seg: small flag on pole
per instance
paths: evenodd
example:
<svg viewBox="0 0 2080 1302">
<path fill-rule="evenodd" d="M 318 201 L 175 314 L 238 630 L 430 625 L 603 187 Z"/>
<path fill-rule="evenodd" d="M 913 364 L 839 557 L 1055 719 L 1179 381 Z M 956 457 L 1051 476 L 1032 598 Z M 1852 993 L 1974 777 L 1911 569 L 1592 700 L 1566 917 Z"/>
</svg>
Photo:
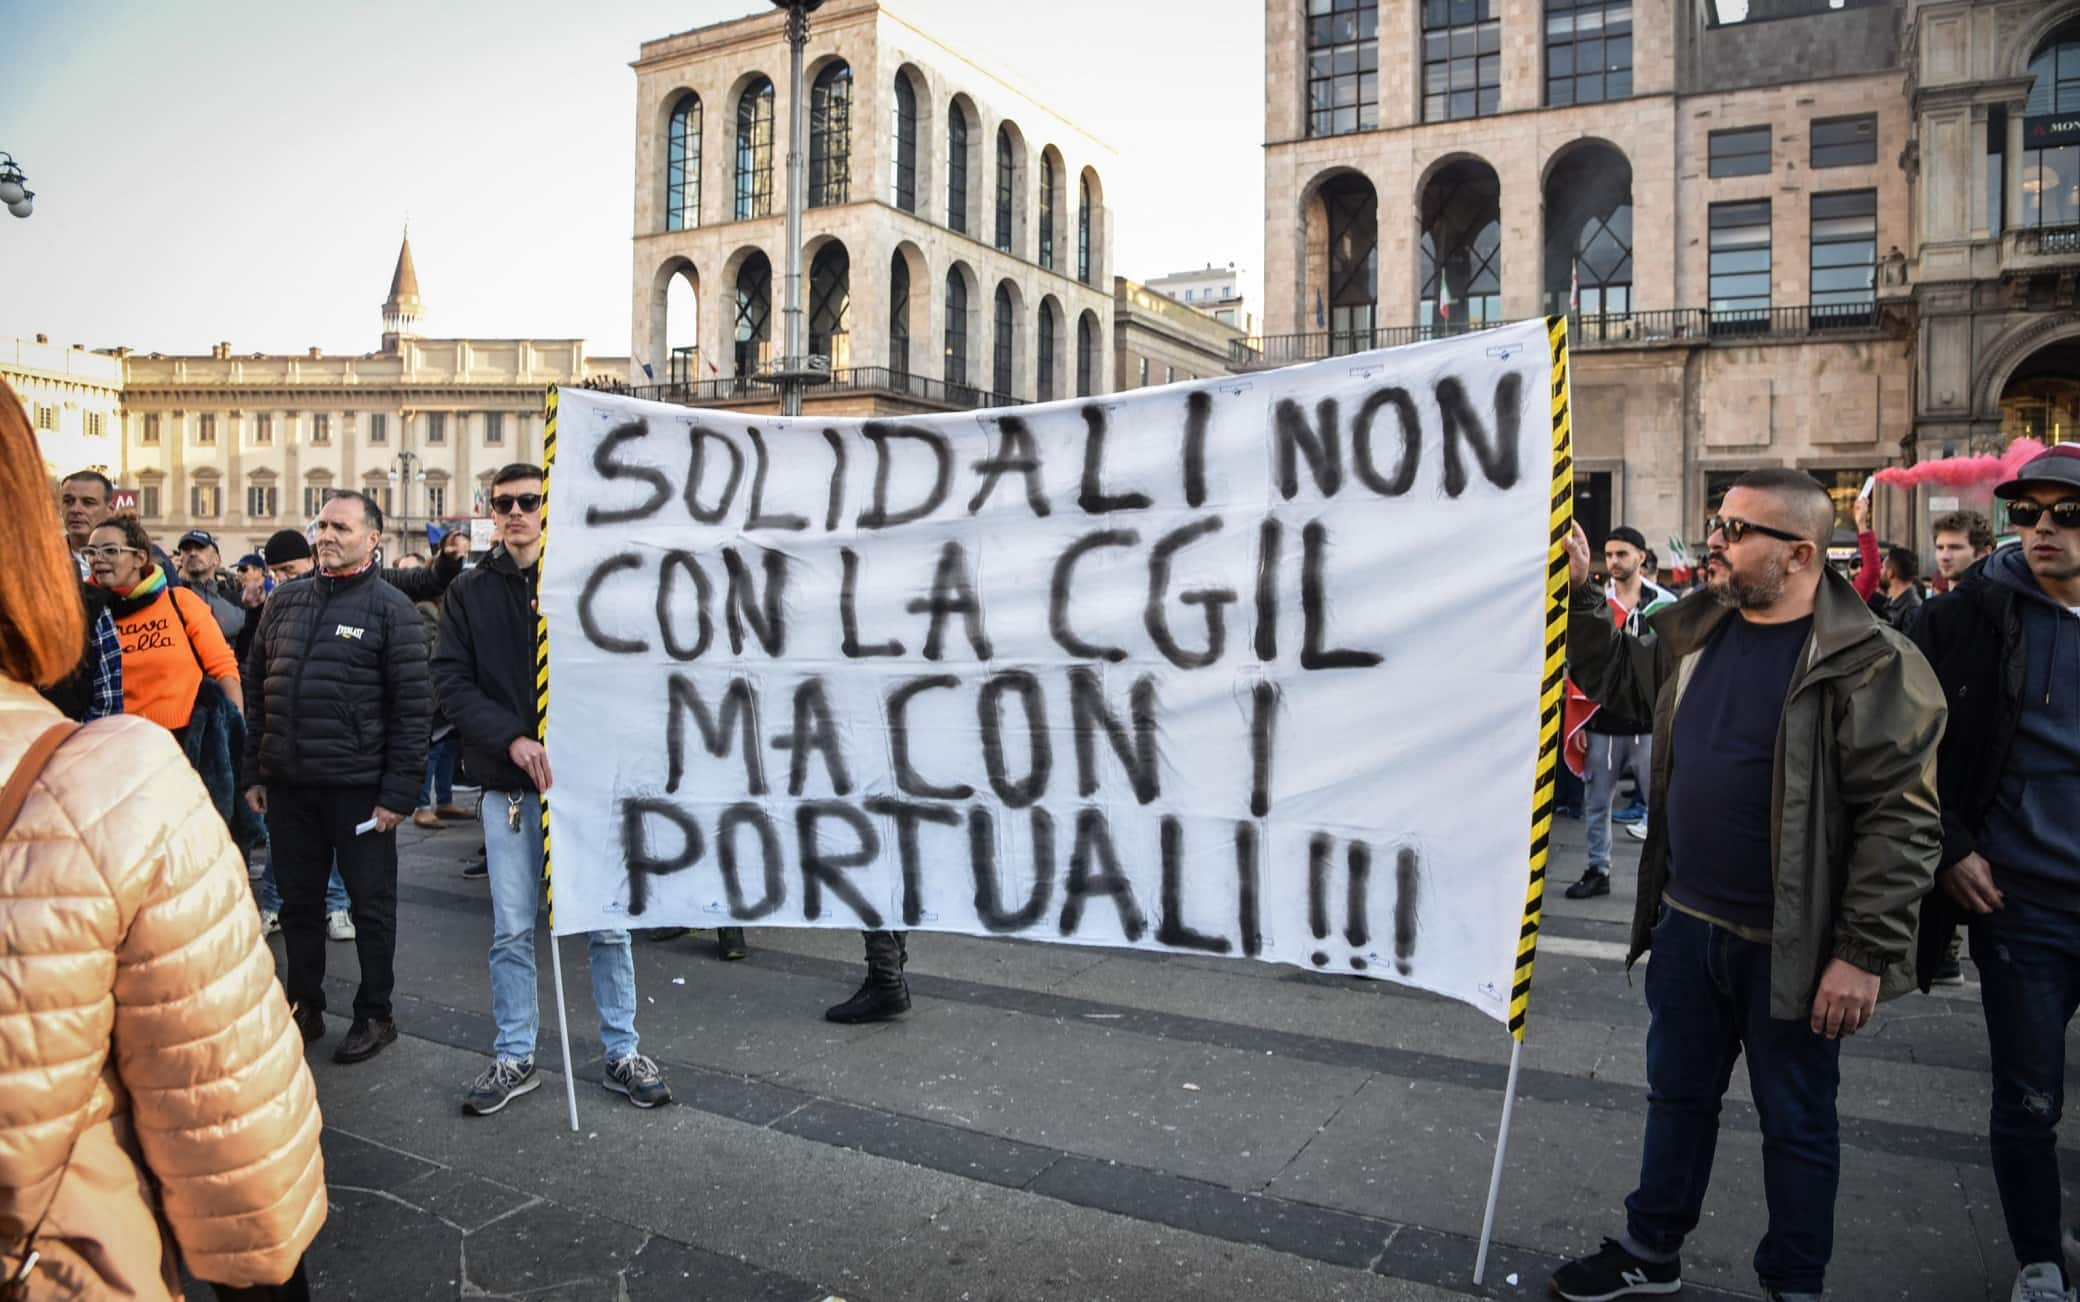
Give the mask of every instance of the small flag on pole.
<svg viewBox="0 0 2080 1302">
<path fill-rule="evenodd" d="M 1438 312 L 1441 320 L 1449 322 L 1451 318 L 1451 300 L 1447 276 L 1440 268 L 1439 279 Z"/>
</svg>

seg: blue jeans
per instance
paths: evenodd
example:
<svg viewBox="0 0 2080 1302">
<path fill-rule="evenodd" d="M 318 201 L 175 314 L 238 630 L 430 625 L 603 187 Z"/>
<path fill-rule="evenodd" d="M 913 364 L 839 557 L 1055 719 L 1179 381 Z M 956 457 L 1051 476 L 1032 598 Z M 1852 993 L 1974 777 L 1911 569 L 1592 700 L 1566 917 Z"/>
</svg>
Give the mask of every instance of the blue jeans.
<svg viewBox="0 0 2080 1302">
<path fill-rule="evenodd" d="M 452 731 L 445 736 L 430 743 L 426 758 L 425 775 L 419 802 L 419 808 L 453 804 L 453 779 L 461 749 L 460 734 Z"/>
<path fill-rule="evenodd" d="M 1643 801 L 1650 786 L 1652 734 L 1612 735 L 1589 733 L 1586 778 L 1585 827 L 1588 869 L 1608 874 L 1611 860 L 1611 810 L 1618 782 L 1622 774 L 1630 773 Z"/>
<path fill-rule="evenodd" d="M 274 876 L 271 851 L 259 881 L 258 906 L 263 912 L 281 913 L 282 902 Z M 349 898 L 335 861 L 330 871 L 325 894 L 325 912 L 330 913 L 350 910 Z"/>
<path fill-rule="evenodd" d="M 1991 1056 L 1992 1093 L 1990 1121 L 1991 1157 L 2011 1244 L 2020 1265 L 2061 1261 L 2061 1182 L 2056 1150 L 2057 1129 L 2062 1113 L 2066 1028 L 2080 1004 L 2080 915 L 2024 901 L 2009 892 L 2001 910 L 1971 919 L 1971 954 L 1978 967 Z"/>
<path fill-rule="evenodd" d="M 493 937 L 488 956 L 496 1034 L 494 1055 L 503 1061 L 532 1058 L 540 1029 L 533 933 L 542 895 L 543 854 L 539 796 L 531 792 L 524 795 L 517 831 L 508 827 L 506 794 L 486 790 L 481 808 L 493 911 Z M 624 929 L 590 933 L 589 956 L 593 995 L 600 1021 L 600 1034 L 609 1061 L 637 1053 L 638 1039 L 634 1024 L 636 994 L 630 934 Z"/>
<path fill-rule="evenodd" d="M 1821 1292 L 1831 1250 L 1840 1161 L 1836 1099 L 1839 1080 L 1839 1042 L 1811 1032 L 1806 1020 L 1773 1020 L 1769 1015 L 1770 950 L 1666 905 L 1654 933 L 1644 988 L 1651 1017 L 1646 1049 L 1649 1103 L 1639 1186 L 1626 1202 L 1628 1238 L 1651 1254 L 1672 1258 L 1700 1218 L 1715 1152 L 1721 1103 L 1735 1063 L 1743 1051 L 1763 1135 L 1763 1164 L 1769 1226 L 1752 1260 L 1761 1285 L 1785 1292 Z"/>
</svg>

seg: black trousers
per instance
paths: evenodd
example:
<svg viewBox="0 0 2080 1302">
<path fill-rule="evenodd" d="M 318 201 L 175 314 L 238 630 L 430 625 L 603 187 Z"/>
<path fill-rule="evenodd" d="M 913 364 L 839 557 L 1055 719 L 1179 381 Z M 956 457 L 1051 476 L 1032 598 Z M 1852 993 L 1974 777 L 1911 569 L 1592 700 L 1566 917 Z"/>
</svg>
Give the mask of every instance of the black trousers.
<svg viewBox="0 0 2080 1302">
<path fill-rule="evenodd" d="M 287 956 L 285 984 L 289 1001 L 323 1010 L 326 946 L 325 887 L 335 856 L 350 902 L 362 979 L 352 1007 L 355 1019 L 390 1019 L 394 977 L 398 863 L 395 831 L 354 834 L 355 827 L 371 818 L 379 788 L 268 785 L 266 818 L 277 886 L 282 899 L 281 924 Z"/>
</svg>

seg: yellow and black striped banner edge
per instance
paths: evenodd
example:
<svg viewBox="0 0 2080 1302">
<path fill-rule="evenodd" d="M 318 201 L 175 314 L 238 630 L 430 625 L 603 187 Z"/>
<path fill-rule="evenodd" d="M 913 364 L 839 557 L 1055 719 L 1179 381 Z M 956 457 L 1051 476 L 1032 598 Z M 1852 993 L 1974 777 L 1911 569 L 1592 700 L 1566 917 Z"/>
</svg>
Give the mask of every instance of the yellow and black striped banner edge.
<svg viewBox="0 0 2080 1302">
<path fill-rule="evenodd" d="M 1563 723 L 1568 573 L 1565 543 L 1572 528 L 1573 469 L 1571 452 L 1569 362 L 1566 317 L 1553 315 L 1546 320 L 1551 356 L 1550 400 L 1552 445 L 1544 654 L 1540 687 L 1540 732 L 1531 823 L 1527 888 L 1514 968 L 1508 1025 L 1513 1038 L 1523 1040 L 1546 881 Z"/>
<path fill-rule="evenodd" d="M 537 739 L 545 748 L 547 740 L 550 684 L 550 653 L 549 626 L 545 610 L 538 598 L 536 602 L 535 681 L 537 720 Z M 559 388 L 552 384 L 545 391 L 543 448 L 544 492 L 546 496 L 555 463 L 559 398 Z M 550 830 L 550 800 L 544 792 L 539 799 L 543 850 L 543 876 L 552 936 L 555 919 L 555 907 Z M 545 506 L 543 513 L 543 555 L 545 559 L 548 540 L 548 511 Z"/>
</svg>

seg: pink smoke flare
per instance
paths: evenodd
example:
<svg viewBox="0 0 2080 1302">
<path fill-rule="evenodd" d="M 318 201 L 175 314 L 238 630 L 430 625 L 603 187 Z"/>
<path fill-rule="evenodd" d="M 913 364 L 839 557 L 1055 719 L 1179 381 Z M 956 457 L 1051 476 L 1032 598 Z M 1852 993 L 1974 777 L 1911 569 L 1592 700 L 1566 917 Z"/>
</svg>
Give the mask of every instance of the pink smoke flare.
<svg viewBox="0 0 2080 1302">
<path fill-rule="evenodd" d="M 1903 467 L 1890 467 L 1877 471 L 1878 483 L 1905 488 L 1928 484 L 1959 488 L 1999 482 L 2011 478 L 2028 461 L 2045 451 L 2045 445 L 2036 439 L 2024 437 L 2015 439 L 2000 456 L 1978 455 L 1946 458 Z"/>
</svg>

